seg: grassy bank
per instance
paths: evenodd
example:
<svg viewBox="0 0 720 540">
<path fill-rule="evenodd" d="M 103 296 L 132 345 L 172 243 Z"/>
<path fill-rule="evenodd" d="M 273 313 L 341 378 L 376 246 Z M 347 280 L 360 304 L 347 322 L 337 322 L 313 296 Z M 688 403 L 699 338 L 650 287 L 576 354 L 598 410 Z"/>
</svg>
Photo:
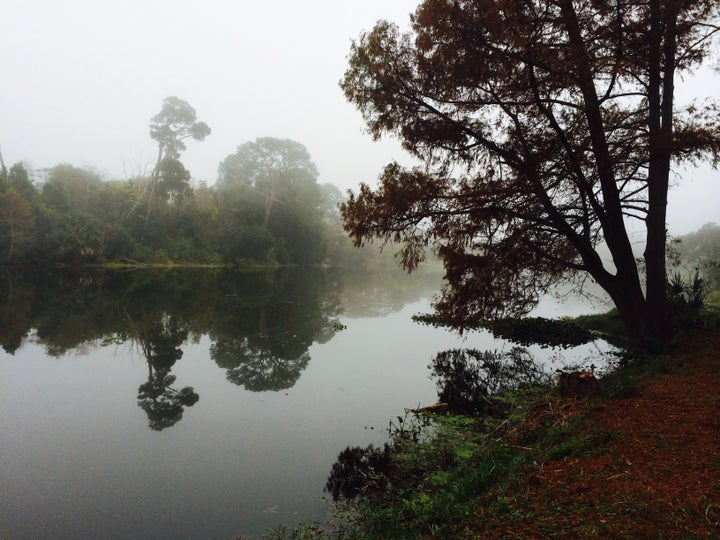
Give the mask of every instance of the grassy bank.
<svg viewBox="0 0 720 540">
<path fill-rule="evenodd" d="M 690 331 L 678 336 L 669 353 L 645 358 L 627 358 L 600 380 L 602 396 L 585 399 L 560 396 L 554 385 L 524 385 L 501 396 L 488 397 L 492 402 L 484 415 L 466 416 L 451 413 L 399 416 L 391 432 L 389 447 L 347 457 L 356 470 L 351 483 L 340 480 L 334 485 L 355 496 L 350 503 L 342 503 L 339 522 L 279 530 L 270 538 L 522 538 L 545 537 L 570 538 L 698 538 L 720 535 L 720 394 L 720 334 L 717 311 L 708 314 Z M 579 318 L 577 322 L 610 336 L 618 328 L 615 314 Z"/>
</svg>

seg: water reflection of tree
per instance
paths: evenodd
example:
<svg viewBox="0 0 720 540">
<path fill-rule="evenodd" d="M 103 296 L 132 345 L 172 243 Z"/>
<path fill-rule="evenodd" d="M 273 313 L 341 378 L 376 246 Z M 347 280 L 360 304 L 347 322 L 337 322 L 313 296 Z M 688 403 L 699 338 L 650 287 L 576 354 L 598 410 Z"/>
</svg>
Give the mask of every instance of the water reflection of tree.
<svg viewBox="0 0 720 540">
<path fill-rule="evenodd" d="M 268 345 L 264 346 L 254 343 L 247 337 L 239 339 L 228 339 L 220 340 L 211 346 L 211 355 L 220 368 L 227 369 L 227 380 L 239 386 L 243 386 L 250 391 L 278 391 L 292 387 L 297 381 L 311 359 L 307 350 L 295 359 L 279 358 L 273 354 Z"/>
<path fill-rule="evenodd" d="M 33 332 L 33 339 L 44 346 L 48 355 L 59 356 L 71 351 L 81 355 L 95 347 L 134 341 L 149 363 L 154 387 L 142 394 L 157 400 L 168 400 L 173 391 L 158 394 L 160 388 L 168 388 L 169 367 L 180 358 L 182 342 L 208 334 L 212 343 L 211 356 L 227 373 L 229 381 L 254 391 L 286 389 L 294 385 L 309 364 L 311 344 L 329 341 L 341 327 L 338 316 L 347 309 L 351 316 L 369 316 L 388 313 L 402 307 L 404 303 L 427 294 L 432 288 L 426 282 L 418 293 L 417 278 L 409 279 L 402 273 L 376 274 L 373 279 L 365 274 L 315 268 L 311 269 L 283 269 L 276 272 L 249 272 L 200 270 L 67 272 L 11 273 L 0 274 L 0 343 L 7 352 L 15 352 Z"/>
<path fill-rule="evenodd" d="M 62 271 L 33 273 L 8 271 L 0 274 L 0 342 L 8 353 L 16 351 L 34 328 L 37 340 L 46 347 L 48 354 L 58 356 L 88 344 L 99 344 L 127 339 L 130 333 L 123 309 L 131 310 L 142 302 L 150 313 L 182 314 L 190 323 L 190 334 L 196 336 L 211 332 L 215 335 L 237 337 L 232 331 L 242 327 L 241 337 L 260 332 L 256 323 L 254 329 L 244 319 L 258 317 L 258 307 L 265 306 L 270 326 L 280 326 L 275 318 L 276 307 L 292 307 L 291 311 L 312 327 L 313 341 L 324 344 L 337 332 L 337 316 L 341 313 L 351 317 L 380 316 L 399 310 L 407 303 L 433 293 L 440 285 L 439 273 L 421 272 L 410 277 L 393 267 L 386 271 L 368 272 L 310 269 L 290 269 L 265 273 L 242 273 L 230 271 L 197 270 L 147 271 L 108 271 L 71 273 Z M 290 306 L 299 301 L 303 306 Z M 288 324 L 291 329 L 297 321 Z"/>
<path fill-rule="evenodd" d="M 194 405 L 200 398 L 193 388 L 188 386 L 177 391 L 171 386 L 177 378 L 170 373 L 172 366 L 184 355 L 181 346 L 187 339 L 189 324 L 178 317 L 164 313 L 155 318 L 149 318 L 143 305 L 140 311 L 139 319 L 136 323 L 126 310 L 126 315 L 133 331 L 133 340 L 137 342 L 147 362 L 148 368 L 148 381 L 140 385 L 138 392 L 138 404 L 147 414 L 150 428 L 157 431 L 173 426 L 182 418 L 184 408 Z"/>
<path fill-rule="evenodd" d="M 150 428 L 157 431 L 173 426 L 182 418 L 184 407 L 194 405 L 199 399 L 199 395 L 195 393 L 192 387 L 185 387 L 180 390 L 176 390 L 171 387 L 177 377 L 168 373 L 170 369 L 161 369 L 155 370 L 150 363 L 148 382 L 141 385 L 138 390 L 138 404 L 147 414 Z"/>
<path fill-rule="evenodd" d="M 524 385 L 545 384 L 550 381 L 551 375 L 533 357 L 524 347 L 514 347 L 508 351 L 480 351 L 473 349 L 453 349 L 438 353 L 430 365 L 433 376 L 437 378 L 438 399 L 443 403 L 447 403 L 455 412 L 470 413 L 495 413 L 501 404 L 490 397 Z"/>
<path fill-rule="evenodd" d="M 309 348 L 314 341 L 321 342 L 329 340 L 340 327 L 336 317 L 340 310 L 338 283 L 331 274 L 309 269 L 302 271 L 282 271 L 274 275 L 269 286 L 262 288 L 257 286 L 226 294 L 228 299 L 225 317 L 215 325 L 211 337 L 214 341 L 210 350 L 211 356 L 220 367 L 226 369 L 228 380 L 250 391 L 277 391 L 289 388 L 295 384 L 310 361 Z"/>
<path fill-rule="evenodd" d="M 430 365 L 432 375 L 436 377 L 439 400 L 449 406 L 452 411 L 460 414 L 505 417 L 509 412 L 507 403 L 496 396 L 523 385 L 545 384 L 552 378 L 524 347 L 514 347 L 508 351 L 480 351 L 473 349 L 453 349 L 438 353 Z M 325 487 L 335 501 L 341 497 L 349 499 L 359 496 L 381 497 L 390 479 L 404 481 L 391 475 L 396 463 L 391 458 L 394 451 L 408 449 L 407 443 L 414 444 L 429 432 L 424 429 L 434 424 L 424 416 L 418 423 L 402 421 L 399 428 L 389 430 L 389 440 L 383 446 L 349 447 L 342 451 L 333 465 Z M 419 477 L 407 485 L 415 485 L 425 473 L 422 468 L 411 467 L 404 472 L 414 475 L 417 471 Z"/>
</svg>

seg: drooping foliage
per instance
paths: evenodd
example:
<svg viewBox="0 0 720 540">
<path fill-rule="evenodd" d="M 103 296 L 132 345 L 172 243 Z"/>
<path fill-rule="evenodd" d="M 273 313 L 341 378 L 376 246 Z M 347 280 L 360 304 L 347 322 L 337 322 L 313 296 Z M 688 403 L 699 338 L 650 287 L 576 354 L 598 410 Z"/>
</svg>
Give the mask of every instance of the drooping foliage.
<svg viewBox="0 0 720 540">
<path fill-rule="evenodd" d="M 661 345 L 668 336 L 665 241 L 667 195 L 671 163 L 720 157 L 720 117 L 715 103 L 694 104 L 680 111 L 674 100 L 675 77 L 698 67 L 712 51 L 713 38 L 718 32 L 719 4 L 713 0 L 509 0 L 425 0 L 411 17 L 412 31 L 402 35 L 394 24 L 382 21 L 353 44 L 342 87 L 346 96 L 362 113 L 374 138 L 394 133 L 423 166 L 408 170 L 392 163 L 383 171 L 378 190 L 363 186 L 342 209 L 346 227 L 359 246 L 373 236 L 404 243 L 403 264 L 411 270 L 421 258 L 424 246 L 433 242 L 447 269 L 447 286 L 436 310 L 458 329 L 487 318 L 527 313 L 550 285 L 574 272 L 588 272 L 612 297 L 632 339 L 640 349 Z M 639 273 L 628 231 L 632 220 L 645 229 L 644 278 Z M 605 241 L 613 261 L 603 261 L 595 247 Z"/>
</svg>

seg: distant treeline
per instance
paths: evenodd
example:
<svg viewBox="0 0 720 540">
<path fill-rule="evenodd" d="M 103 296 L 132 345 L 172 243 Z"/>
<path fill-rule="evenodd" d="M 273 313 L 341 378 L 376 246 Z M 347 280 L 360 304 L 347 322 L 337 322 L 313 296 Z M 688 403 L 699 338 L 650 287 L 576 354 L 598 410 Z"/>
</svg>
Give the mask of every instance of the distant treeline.
<svg viewBox="0 0 720 540">
<path fill-rule="evenodd" d="M 177 158 L 165 157 L 151 175 L 142 175 L 126 180 L 105 181 L 94 171 L 65 164 L 47 170 L 43 181 L 33 184 L 22 162 L 0 171 L 0 263 L 16 265 L 57 265 L 79 266 L 112 262 L 146 263 L 273 264 L 313 265 L 325 262 L 352 263 L 362 256 L 353 249 L 342 228 L 338 207 L 343 195 L 334 185 L 317 183 L 318 173 L 304 146 L 293 141 L 265 138 L 242 145 L 220 164 L 218 182 L 213 186 L 190 184 L 191 175 Z"/>
<path fill-rule="evenodd" d="M 71 266 L 117 262 L 152 264 L 197 263 L 234 265 L 253 264 L 273 265 L 280 264 L 312 265 L 325 262 L 354 265 L 379 256 L 376 249 L 360 251 L 353 248 L 343 229 L 338 209 L 344 195 L 333 184 L 317 184 L 317 173 L 303 146 L 288 140 L 259 139 L 241 146 L 220 164 L 218 182 L 213 186 L 191 184 L 190 175 L 181 162 L 175 159 L 165 159 L 162 164 L 156 191 L 152 199 L 148 195 L 152 176 L 139 176 L 126 180 L 104 180 L 94 171 L 65 164 L 58 165 L 47 171 L 43 182 L 33 183 L 23 163 L 0 168 L 0 264 L 41 266 L 61 264 Z M 673 248 L 680 262 L 688 268 L 700 266 L 715 289 L 720 289 L 720 225 L 708 222 L 697 231 L 678 238 Z M 272 146 L 293 148 L 305 156 L 306 164 L 283 171 L 267 169 L 268 164 L 247 153 Z"/>
<path fill-rule="evenodd" d="M 716 290 L 720 290 L 720 225 L 713 223 L 706 223 L 699 230 L 677 238 L 672 250 L 681 264 L 688 269 L 699 268 L 709 280 L 709 284 Z"/>
</svg>

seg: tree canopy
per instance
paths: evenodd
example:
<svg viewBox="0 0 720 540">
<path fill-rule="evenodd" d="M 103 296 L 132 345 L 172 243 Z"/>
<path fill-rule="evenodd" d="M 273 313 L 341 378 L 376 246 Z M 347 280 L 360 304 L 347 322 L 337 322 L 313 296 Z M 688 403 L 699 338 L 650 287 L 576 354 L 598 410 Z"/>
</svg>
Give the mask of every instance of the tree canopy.
<svg viewBox="0 0 720 540">
<path fill-rule="evenodd" d="M 255 244 L 268 244 L 263 239 L 268 233 L 276 239 L 285 238 L 283 243 L 274 242 L 275 253 L 280 260 L 292 260 L 304 264 L 321 262 L 325 256 L 326 246 L 324 237 L 321 233 L 326 227 L 324 220 L 325 208 L 333 201 L 325 200 L 317 182 L 318 171 L 306 147 L 300 143 L 292 140 L 264 137 L 241 145 L 219 165 L 217 187 L 227 201 L 236 201 L 234 206 L 244 208 L 244 213 L 235 215 L 235 219 L 254 227 Z"/>
<path fill-rule="evenodd" d="M 234 154 L 229 155 L 219 166 L 218 184 L 220 188 L 244 188 L 253 190 L 262 196 L 265 202 L 265 211 L 262 226 L 267 226 L 275 202 L 285 203 L 291 198 L 303 198 L 307 194 L 316 199 L 318 171 L 305 146 L 293 140 L 263 137 L 239 146 Z"/>
<path fill-rule="evenodd" d="M 185 140 L 189 138 L 199 141 L 203 140 L 212 132 L 205 122 L 197 122 L 195 109 L 184 100 L 174 96 L 165 98 L 160 112 L 151 119 L 150 128 L 150 137 L 158 142 L 159 152 L 158 163 L 165 157 L 178 159 L 182 151 L 186 150 Z"/>
<path fill-rule="evenodd" d="M 285 139 L 262 138 L 244 144 L 222 162 L 221 167 L 233 165 L 217 186 L 209 187 L 201 182 L 196 188 L 190 182 L 191 174 L 179 159 L 166 155 L 157 165 L 152 177 L 133 178 L 125 181 L 103 179 L 96 171 L 67 164 L 29 173 L 21 162 L 8 168 L 0 161 L 0 264 L 31 266 L 67 265 L 72 267 L 108 262 L 201 263 L 238 265 L 317 264 L 328 258 L 334 262 L 341 262 L 355 256 L 341 226 L 337 205 L 340 193 L 335 187 L 317 185 L 318 172 L 306 148 L 298 142 Z"/>
<path fill-rule="evenodd" d="M 716 0 L 508 0 L 424 0 L 411 17 L 411 31 L 401 35 L 396 25 L 382 21 L 352 45 L 348 68 L 341 83 L 346 96 L 361 111 L 374 138 L 390 133 L 399 137 L 405 148 L 421 160 L 423 165 L 409 170 L 396 164 L 387 165 L 374 192 L 365 184 L 342 208 L 345 225 L 358 246 L 375 237 L 404 243 L 401 262 L 410 270 L 420 261 L 425 245 L 434 244 L 445 265 L 447 284 L 435 309 L 456 328 L 466 328 L 483 319 L 527 313 L 554 282 L 579 272 L 591 275 L 611 296 L 636 347 L 661 347 L 670 332 L 666 290 L 666 209 L 671 163 L 720 158 L 720 116 L 715 103 L 695 104 L 678 110 L 674 96 L 675 78 L 698 67 L 711 53 L 720 10 Z M 645 230 L 644 277 L 633 252 L 630 234 L 634 222 Z M 605 241 L 613 260 L 603 261 L 595 246 Z"/>
</svg>

